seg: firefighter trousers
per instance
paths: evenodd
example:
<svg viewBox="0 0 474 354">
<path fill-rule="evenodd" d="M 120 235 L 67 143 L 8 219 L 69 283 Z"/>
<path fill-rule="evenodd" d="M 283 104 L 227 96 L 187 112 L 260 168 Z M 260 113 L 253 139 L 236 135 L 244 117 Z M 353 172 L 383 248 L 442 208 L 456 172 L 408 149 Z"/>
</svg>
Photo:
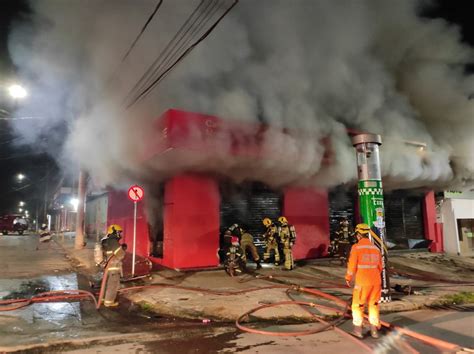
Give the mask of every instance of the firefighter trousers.
<svg viewBox="0 0 474 354">
<path fill-rule="evenodd" d="M 366 302 L 368 305 L 369 323 L 377 327 L 380 327 L 379 310 L 379 303 L 381 295 L 381 284 L 373 285 L 357 285 L 357 283 L 354 287 L 352 303 L 352 310 L 353 324 L 356 326 L 361 326 L 363 322 L 363 317 L 364 309 Z"/>
<path fill-rule="evenodd" d="M 285 246 L 283 250 L 284 255 L 285 259 L 285 268 L 288 270 L 290 270 L 294 268 L 294 263 L 293 259 L 292 248 L 291 247 L 287 247 Z"/>
<path fill-rule="evenodd" d="M 266 249 L 263 257 L 266 262 L 270 257 L 272 249 L 274 252 L 274 256 L 275 264 L 278 264 L 280 261 L 280 256 L 278 248 L 278 244 L 276 241 L 266 242 Z"/>
<path fill-rule="evenodd" d="M 243 251 L 242 255 L 242 259 L 245 263 L 247 260 L 247 252 L 250 252 L 254 261 L 257 262 L 258 262 L 260 258 L 257 251 L 256 247 L 253 242 L 245 240 L 242 240 L 241 243 L 241 247 Z"/>
<path fill-rule="evenodd" d="M 113 260 L 112 259 L 110 264 L 106 271 L 107 273 L 107 277 L 105 286 L 104 299 L 104 305 L 107 307 L 111 307 L 119 305 L 116 300 L 117 294 L 120 287 L 121 269 L 121 262 Z"/>
</svg>

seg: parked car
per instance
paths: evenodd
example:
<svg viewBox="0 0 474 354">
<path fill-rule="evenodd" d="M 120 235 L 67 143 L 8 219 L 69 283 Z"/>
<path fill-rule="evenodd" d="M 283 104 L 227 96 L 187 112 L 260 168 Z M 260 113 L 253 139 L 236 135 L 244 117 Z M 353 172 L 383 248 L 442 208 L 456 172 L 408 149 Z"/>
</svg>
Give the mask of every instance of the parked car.
<svg viewBox="0 0 474 354">
<path fill-rule="evenodd" d="M 28 228 L 28 222 L 23 216 L 19 215 L 10 214 L 0 217 L 0 230 L 4 236 L 10 233 L 17 233 L 21 236 Z"/>
</svg>

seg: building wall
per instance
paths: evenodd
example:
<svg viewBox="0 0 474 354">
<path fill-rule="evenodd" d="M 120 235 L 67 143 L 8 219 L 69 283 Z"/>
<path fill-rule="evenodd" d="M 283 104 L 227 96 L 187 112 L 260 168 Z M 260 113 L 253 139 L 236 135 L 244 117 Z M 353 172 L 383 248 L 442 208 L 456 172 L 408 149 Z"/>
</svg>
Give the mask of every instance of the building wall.
<svg viewBox="0 0 474 354">
<path fill-rule="evenodd" d="M 88 239 L 99 241 L 103 237 L 106 235 L 107 225 L 108 199 L 108 195 L 106 192 L 105 194 L 91 198 L 86 201 L 85 226 L 85 231 Z"/>
<path fill-rule="evenodd" d="M 442 206 L 443 229 L 445 250 L 447 253 L 456 254 L 462 253 L 465 249 L 465 247 L 461 247 L 458 235 L 458 230 L 457 219 L 474 219 L 474 200 L 470 199 L 456 199 L 446 198 Z"/>
<path fill-rule="evenodd" d="M 107 226 L 114 224 L 120 225 L 123 229 L 123 242 L 127 244 L 128 248 L 128 252 L 132 252 L 133 244 L 134 207 L 132 202 L 128 197 L 126 191 L 109 190 L 108 196 L 107 219 Z M 149 231 L 148 224 L 144 210 L 144 202 L 137 202 L 137 227 L 136 250 L 137 254 L 146 257 L 150 254 L 149 249 L 150 245 L 149 238 Z"/>
<path fill-rule="evenodd" d="M 295 188 L 290 188 L 285 191 L 283 211 L 289 222 L 295 226 L 297 238 L 293 251 L 294 260 L 322 257 L 326 255 L 328 246 L 330 242 L 329 229 L 329 212 L 328 195 L 327 190 L 323 189 Z"/>
<path fill-rule="evenodd" d="M 183 175 L 172 178 L 165 184 L 164 215 L 164 250 L 163 265 L 176 269 L 189 268 L 210 267 L 217 266 L 219 262 L 217 254 L 219 246 L 219 212 L 220 198 L 218 184 L 213 178 L 199 175 Z"/>
<path fill-rule="evenodd" d="M 424 233 L 424 238 L 432 241 L 430 248 L 430 252 L 444 252 L 444 247 L 442 226 L 437 220 L 437 215 L 434 191 L 428 191 L 425 195 L 423 203 L 423 211 Z"/>
</svg>

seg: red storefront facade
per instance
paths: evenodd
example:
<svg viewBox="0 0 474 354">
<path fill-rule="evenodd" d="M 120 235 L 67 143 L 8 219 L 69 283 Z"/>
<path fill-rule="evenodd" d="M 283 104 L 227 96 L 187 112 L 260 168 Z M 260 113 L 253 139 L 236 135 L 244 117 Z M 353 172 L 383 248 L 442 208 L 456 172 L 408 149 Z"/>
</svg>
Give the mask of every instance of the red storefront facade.
<svg viewBox="0 0 474 354">
<path fill-rule="evenodd" d="M 160 242 L 162 249 L 160 257 L 152 256 L 153 238 L 146 211 L 147 196 L 138 205 L 137 234 L 137 254 L 149 258 L 155 263 L 175 269 L 182 269 L 214 267 L 220 263 L 217 255 L 221 230 L 221 192 L 219 186 L 219 177 L 206 171 L 182 172 L 205 159 L 208 165 L 225 163 L 226 158 L 218 148 L 222 138 L 229 137 L 229 130 L 236 131 L 235 140 L 225 143 L 228 148 L 227 152 L 232 158 L 247 162 L 251 168 L 264 158 L 272 158 L 267 151 L 262 151 L 258 144 L 258 135 L 274 128 L 260 126 L 228 123 L 224 124 L 216 117 L 174 110 L 168 110 L 156 123 L 155 137 L 144 157 L 144 165 L 150 167 L 171 163 L 176 167 L 176 173 L 171 175 L 163 184 L 161 215 L 162 233 Z M 330 240 L 329 229 L 329 206 L 327 189 L 288 187 L 281 192 L 281 211 L 296 228 L 298 237 L 294 250 L 294 256 L 296 260 L 325 257 Z M 108 224 L 118 223 L 124 228 L 125 242 L 131 246 L 133 235 L 133 205 L 128 199 L 125 191 L 111 191 L 109 192 L 108 213 Z M 431 192 L 426 194 L 424 208 L 425 238 L 433 240 L 432 251 L 442 251 L 442 238 L 437 231 L 434 199 Z M 332 159 L 329 146 L 323 160 L 323 164 L 330 164 Z"/>
</svg>

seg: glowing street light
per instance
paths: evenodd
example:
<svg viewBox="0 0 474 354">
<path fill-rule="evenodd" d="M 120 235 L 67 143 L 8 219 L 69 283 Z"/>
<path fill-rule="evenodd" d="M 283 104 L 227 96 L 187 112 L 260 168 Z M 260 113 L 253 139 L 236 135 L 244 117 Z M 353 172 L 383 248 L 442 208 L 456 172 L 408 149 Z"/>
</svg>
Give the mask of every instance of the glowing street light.
<svg viewBox="0 0 474 354">
<path fill-rule="evenodd" d="M 15 99 L 21 99 L 27 96 L 27 92 L 26 89 L 21 86 L 17 84 L 14 84 L 8 87 L 8 91 L 11 97 Z"/>
<path fill-rule="evenodd" d="M 25 202 L 21 201 L 19 203 L 20 208 L 21 206 L 22 208 L 25 204 Z"/>
<path fill-rule="evenodd" d="M 23 208 L 20 208 L 18 209 L 20 213 L 23 212 Z"/>
<path fill-rule="evenodd" d="M 76 212 L 78 208 L 79 200 L 76 198 L 71 198 L 70 203 L 73 206 L 73 210 Z"/>
<path fill-rule="evenodd" d="M 16 177 L 19 182 L 22 182 L 26 177 L 24 174 L 20 173 L 18 173 Z"/>
</svg>

